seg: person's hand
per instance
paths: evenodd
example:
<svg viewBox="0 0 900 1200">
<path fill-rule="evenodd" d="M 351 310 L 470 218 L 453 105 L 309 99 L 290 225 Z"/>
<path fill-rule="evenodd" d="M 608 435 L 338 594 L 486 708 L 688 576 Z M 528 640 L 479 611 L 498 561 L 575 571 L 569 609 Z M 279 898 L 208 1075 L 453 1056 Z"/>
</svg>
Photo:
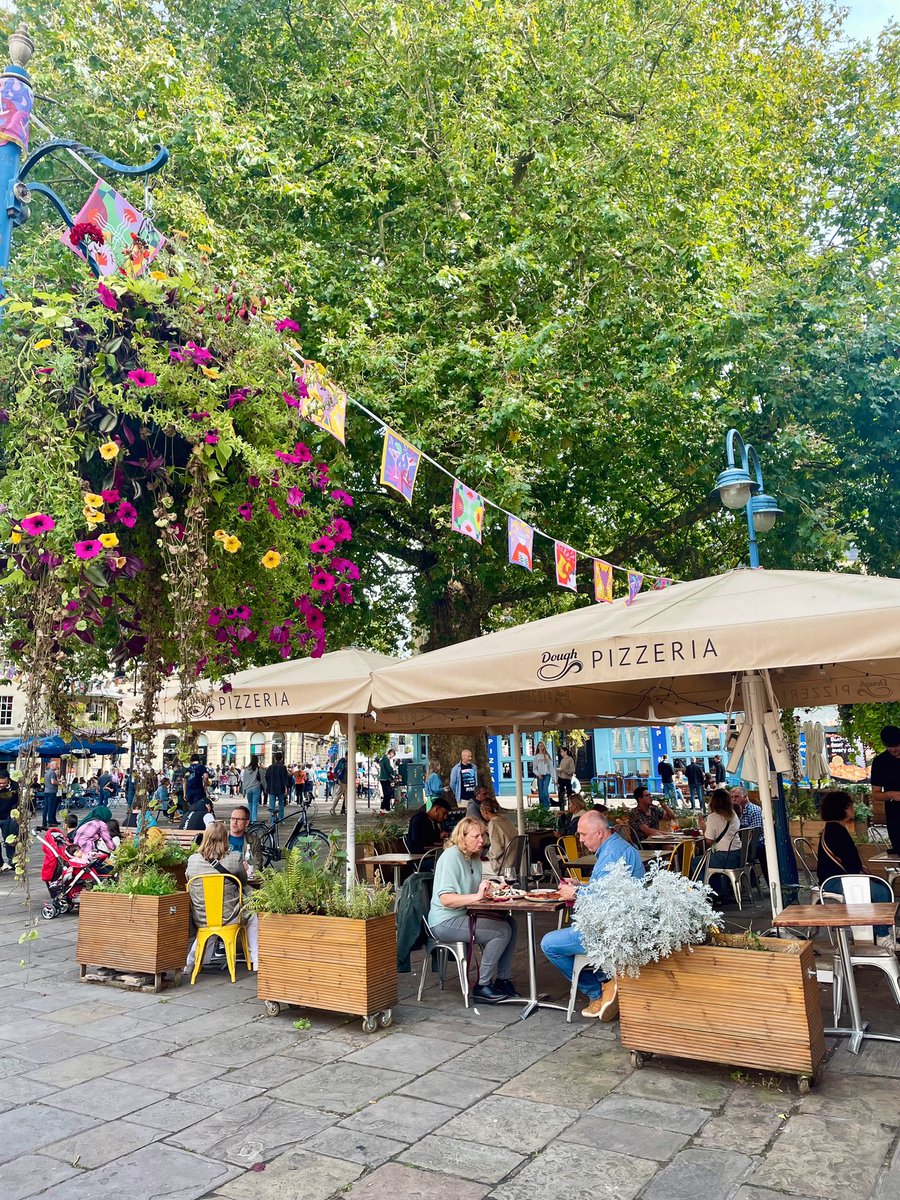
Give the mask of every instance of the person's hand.
<svg viewBox="0 0 900 1200">
<path fill-rule="evenodd" d="M 568 902 L 574 900 L 577 893 L 577 888 L 573 881 L 569 879 L 563 879 L 560 883 L 558 889 L 561 899 Z"/>
<path fill-rule="evenodd" d="M 440 839 L 443 841 L 449 839 L 450 835 L 447 831 L 440 831 Z"/>
<path fill-rule="evenodd" d="M 476 894 L 477 901 L 490 897 L 492 890 L 492 881 L 486 878 L 481 881 Z"/>
</svg>

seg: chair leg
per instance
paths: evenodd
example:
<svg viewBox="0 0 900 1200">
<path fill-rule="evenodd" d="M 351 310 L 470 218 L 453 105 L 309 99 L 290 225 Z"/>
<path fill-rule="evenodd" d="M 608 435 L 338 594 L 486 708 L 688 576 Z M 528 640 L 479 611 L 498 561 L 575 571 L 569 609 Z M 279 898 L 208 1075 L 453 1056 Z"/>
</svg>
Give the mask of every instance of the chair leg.
<svg viewBox="0 0 900 1200">
<path fill-rule="evenodd" d="M 190 982 L 192 986 L 195 982 L 196 978 L 202 966 L 205 947 L 209 934 L 202 930 L 198 930 L 197 935 L 195 949 L 195 962 Z"/>
<path fill-rule="evenodd" d="M 833 1018 L 835 1027 L 839 1026 L 841 1013 L 843 1005 L 843 977 L 842 968 L 839 960 L 835 958 L 833 969 Z"/>
<path fill-rule="evenodd" d="M 573 971 L 573 973 L 566 1015 L 566 1019 L 567 1023 L 571 1023 L 578 989 L 578 982 L 580 975 L 580 971 Z"/>
<path fill-rule="evenodd" d="M 421 973 L 420 983 L 417 996 L 417 1001 L 421 1003 L 426 978 L 428 971 L 428 967 L 432 952 L 426 949 L 423 961 Z"/>
<path fill-rule="evenodd" d="M 242 925 L 239 933 L 243 949 L 245 960 L 248 970 L 252 972 L 255 965 L 252 960 L 250 950 L 246 929 Z"/>
<path fill-rule="evenodd" d="M 230 977 L 232 983 L 236 983 L 236 959 L 237 937 L 225 937 L 224 943 L 226 962 Z"/>
<path fill-rule="evenodd" d="M 469 989 L 465 958 L 462 956 L 455 956 L 456 960 L 460 983 L 461 990 L 464 997 L 465 1007 L 469 1008 Z"/>
</svg>

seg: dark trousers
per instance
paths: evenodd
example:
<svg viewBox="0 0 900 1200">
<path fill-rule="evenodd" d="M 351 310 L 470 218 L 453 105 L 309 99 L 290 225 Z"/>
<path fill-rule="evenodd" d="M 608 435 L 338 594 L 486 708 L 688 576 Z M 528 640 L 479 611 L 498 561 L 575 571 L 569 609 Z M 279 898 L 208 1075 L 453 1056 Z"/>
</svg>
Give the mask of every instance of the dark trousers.
<svg viewBox="0 0 900 1200">
<path fill-rule="evenodd" d="M 394 791 L 394 786 L 392 782 L 387 780 L 381 780 L 380 784 L 382 792 L 382 798 L 381 807 L 382 811 L 390 811 L 393 803 Z"/>
<path fill-rule="evenodd" d="M 885 800 L 885 814 L 888 837 L 894 854 L 900 854 L 900 801 L 894 800 Z"/>
<path fill-rule="evenodd" d="M 571 779 L 566 779 L 558 776 L 557 781 L 557 797 L 560 810 L 564 810 L 569 800 L 574 795 Z"/>
<path fill-rule="evenodd" d="M 42 823 L 45 828 L 49 828 L 56 825 L 57 819 L 58 793 L 54 792 L 42 792 Z"/>
<path fill-rule="evenodd" d="M 10 817 L 5 819 L 0 820 L 0 834 L 8 863 L 14 866 L 14 861 L 16 846 L 14 842 L 7 843 L 7 838 L 18 834 L 19 830 L 18 824 L 14 818 Z M 2 851 L 0 851 L 0 859 L 2 859 Z"/>
</svg>

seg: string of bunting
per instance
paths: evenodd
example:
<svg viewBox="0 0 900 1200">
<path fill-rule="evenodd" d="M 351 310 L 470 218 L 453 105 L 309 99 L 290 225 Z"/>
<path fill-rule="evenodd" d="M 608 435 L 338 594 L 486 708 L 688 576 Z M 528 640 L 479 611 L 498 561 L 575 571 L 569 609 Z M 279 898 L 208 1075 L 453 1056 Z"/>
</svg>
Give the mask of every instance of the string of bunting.
<svg viewBox="0 0 900 1200">
<path fill-rule="evenodd" d="M 617 572 L 627 576 L 626 606 L 633 604 L 647 580 L 656 591 L 675 582 L 671 577 L 649 575 L 582 551 L 554 537 L 478 493 L 441 464 L 390 427 L 377 415 L 333 382 L 321 364 L 304 358 L 296 346 L 286 342 L 286 348 L 297 366 L 293 392 L 283 392 L 283 399 L 306 419 L 345 445 L 347 405 L 351 404 L 384 430 L 379 479 L 382 485 L 395 491 L 411 505 L 420 465 L 424 460 L 452 481 L 450 529 L 481 544 L 487 507 L 507 516 L 507 562 L 533 572 L 535 535 L 553 543 L 556 585 L 577 593 L 579 560 L 592 564 L 593 593 L 596 603 L 614 602 L 614 577 Z M 103 179 L 76 153 L 71 154 L 97 181 L 90 197 L 75 218 L 75 225 L 88 223 L 104 231 L 103 246 L 90 252 L 101 275 L 121 273 L 134 277 L 144 272 L 166 241 L 145 215 Z M 86 256 L 65 230 L 60 240 L 82 258 Z M 298 328 L 292 321 L 281 324 L 284 331 Z"/>
</svg>

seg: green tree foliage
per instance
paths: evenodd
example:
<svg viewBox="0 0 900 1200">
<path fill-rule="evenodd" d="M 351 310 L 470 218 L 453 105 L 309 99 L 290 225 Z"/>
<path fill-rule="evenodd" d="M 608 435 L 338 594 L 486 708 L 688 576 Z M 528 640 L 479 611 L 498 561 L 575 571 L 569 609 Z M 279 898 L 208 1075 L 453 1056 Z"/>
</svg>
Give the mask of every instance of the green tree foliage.
<svg viewBox="0 0 900 1200">
<path fill-rule="evenodd" d="M 402 5 L 388 0 L 185 0 L 168 8 L 100 0 L 88 20 L 75 0 L 27 0 L 17 8 L 36 32 L 35 78 L 54 103 L 37 108 L 58 129 L 140 159 L 157 139 L 171 146 L 173 161 L 156 190 L 158 222 L 212 246 L 211 263 L 227 278 L 250 272 L 289 292 L 306 354 L 319 358 L 370 408 L 486 495 L 556 536 L 621 563 L 682 578 L 729 568 L 746 558 L 744 519 L 717 511 L 708 499 L 728 425 L 735 424 L 761 449 L 768 487 L 788 513 L 763 547 L 766 566 L 831 567 L 854 538 L 869 569 L 886 573 L 897 568 L 896 443 L 897 38 L 889 36 L 874 55 L 841 40 L 840 20 L 827 4 L 761 0 L 611 0 L 445 0 Z M 448 531 L 449 480 L 424 466 L 412 506 L 376 487 L 379 431 L 351 412 L 347 473 L 359 507 L 355 549 L 371 599 L 343 614 L 343 634 L 384 648 L 407 631 L 433 647 L 502 623 L 584 601 L 553 587 L 550 543 L 538 541 L 534 576 L 506 564 L 505 525 L 490 511 L 482 548 Z M 18 251 L 24 263 L 64 253 L 37 218 Z"/>
</svg>

